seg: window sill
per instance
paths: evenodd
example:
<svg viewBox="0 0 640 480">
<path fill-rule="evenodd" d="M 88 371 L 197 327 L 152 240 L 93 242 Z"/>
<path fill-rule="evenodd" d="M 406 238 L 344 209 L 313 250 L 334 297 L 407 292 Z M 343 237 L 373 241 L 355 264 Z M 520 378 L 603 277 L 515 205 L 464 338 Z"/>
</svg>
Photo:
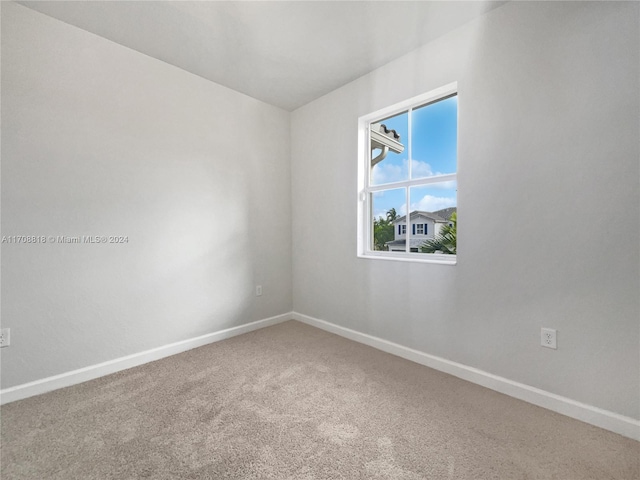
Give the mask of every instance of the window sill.
<svg viewBox="0 0 640 480">
<path fill-rule="evenodd" d="M 391 254 L 387 252 L 370 251 L 365 253 L 358 253 L 358 258 L 378 260 L 386 260 L 406 262 L 435 264 L 448 265 L 457 265 L 457 255 L 431 254 L 426 254 L 414 253 L 410 254 L 404 253 L 395 253 Z"/>
</svg>

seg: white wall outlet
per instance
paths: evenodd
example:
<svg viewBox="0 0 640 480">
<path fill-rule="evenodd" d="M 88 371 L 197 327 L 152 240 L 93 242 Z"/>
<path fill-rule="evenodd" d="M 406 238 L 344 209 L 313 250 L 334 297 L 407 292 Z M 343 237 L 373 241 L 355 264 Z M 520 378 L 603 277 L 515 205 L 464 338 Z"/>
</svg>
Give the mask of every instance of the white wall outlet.
<svg viewBox="0 0 640 480">
<path fill-rule="evenodd" d="M 262 296 L 262 287 L 261 285 L 257 285 L 255 291 L 256 296 Z"/>
<path fill-rule="evenodd" d="M 10 345 L 10 329 L 8 328 L 2 328 L 4 329 L 0 329 L 0 348 L 2 347 L 6 347 Z"/>
<path fill-rule="evenodd" d="M 541 346 L 553 349 L 557 349 L 557 334 L 555 329 L 543 328 L 541 330 Z"/>
</svg>

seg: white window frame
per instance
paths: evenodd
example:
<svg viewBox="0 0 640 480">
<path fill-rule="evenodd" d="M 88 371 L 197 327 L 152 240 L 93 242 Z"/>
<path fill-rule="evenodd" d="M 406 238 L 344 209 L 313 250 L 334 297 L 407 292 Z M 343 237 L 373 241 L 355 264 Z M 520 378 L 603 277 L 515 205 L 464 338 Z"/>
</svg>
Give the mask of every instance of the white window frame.
<svg viewBox="0 0 640 480">
<path fill-rule="evenodd" d="M 409 180 L 374 186 L 370 185 L 371 155 L 370 125 L 378 121 L 421 106 L 458 94 L 457 81 L 426 93 L 360 117 L 358 121 L 358 171 L 357 256 L 360 258 L 453 265 L 457 264 L 457 255 L 409 253 L 410 227 L 406 231 L 406 252 L 374 251 L 371 247 L 373 243 L 372 234 L 372 198 L 374 192 L 396 188 L 406 188 L 406 206 L 410 205 L 409 193 L 410 189 L 405 187 L 419 186 L 446 181 L 457 180 L 459 169 L 459 157 L 456 166 L 456 173 L 418 179 L 411 179 L 411 161 L 408 162 L 409 174 Z M 407 212 L 406 226 L 411 222 L 409 212 Z M 458 106 L 458 121 L 459 119 L 459 104 Z"/>
</svg>

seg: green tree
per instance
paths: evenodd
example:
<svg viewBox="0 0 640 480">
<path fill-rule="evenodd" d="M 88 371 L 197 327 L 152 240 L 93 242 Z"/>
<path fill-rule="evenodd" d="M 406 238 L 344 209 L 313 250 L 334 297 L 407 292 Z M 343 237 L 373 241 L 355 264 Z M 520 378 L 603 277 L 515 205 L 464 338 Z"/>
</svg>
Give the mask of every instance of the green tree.
<svg viewBox="0 0 640 480">
<path fill-rule="evenodd" d="M 389 250 L 385 243 L 394 240 L 394 230 L 393 221 L 397 218 L 397 214 L 394 208 L 391 208 L 386 214 L 386 219 L 381 216 L 374 220 L 374 250 L 383 251 Z"/>
<path fill-rule="evenodd" d="M 435 237 L 435 238 L 427 240 L 421 245 L 420 250 L 423 253 L 430 253 L 441 252 L 444 254 L 456 254 L 457 234 L 457 214 L 455 211 L 450 218 L 452 225 L 448 225 L 442 228 L 440 234 Z"/>
<path fill-rule="evenodd" d="M 395 208 L 391 208 L 386 214 L 386 219 L 388 222 L 392 222 L 397 218 L 397 214 Z"/>
</svg>

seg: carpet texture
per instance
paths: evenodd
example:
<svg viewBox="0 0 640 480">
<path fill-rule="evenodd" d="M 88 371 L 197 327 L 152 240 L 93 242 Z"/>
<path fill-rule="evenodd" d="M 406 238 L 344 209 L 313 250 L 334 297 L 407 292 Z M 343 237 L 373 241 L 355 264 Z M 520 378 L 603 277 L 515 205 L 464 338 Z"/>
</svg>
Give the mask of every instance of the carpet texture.
<svg viewBox="0 0 640 480">
<path fill-rule="evenodd" d="M 640 443 L 308 326 L 291 321 L 78 385 L 3 406 L 1 410 L 1 480 L 20 479 L 350 479 L 640 479 Z"/>
</svg>

